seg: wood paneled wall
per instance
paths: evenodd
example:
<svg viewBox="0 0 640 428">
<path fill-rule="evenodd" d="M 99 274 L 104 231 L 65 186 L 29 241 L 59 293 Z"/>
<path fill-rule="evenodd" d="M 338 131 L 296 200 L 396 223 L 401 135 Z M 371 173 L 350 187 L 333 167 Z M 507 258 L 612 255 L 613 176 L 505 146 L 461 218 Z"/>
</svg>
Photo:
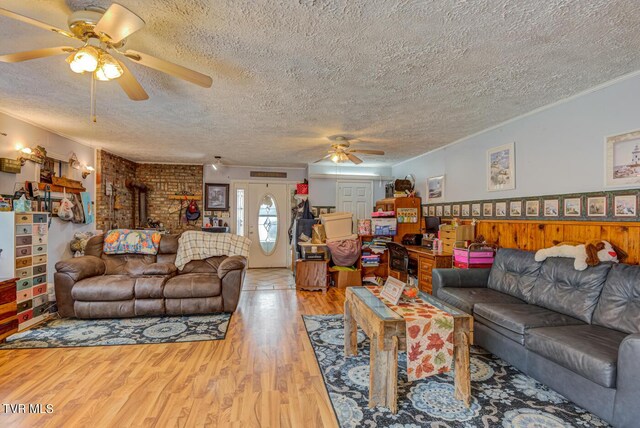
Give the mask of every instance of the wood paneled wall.
<svg viewBox="0 0 640 428">
<path fill-rule="evenodd" d="M 640 222 L 590 222 L 568 221 L 546 221 L 480 220 L 476 225 L 476 236 L 483 235 L 487 242 L 495 243 L 501 247 L 528 250 L 536 250 L 554 245 L 552 241 L 573 241 L 584 242 L 589 240 L 600 239 L 606 240 L 626 251 L 629 255 L 625 263 L 636 264 L 640 263 Z"/>
</svg>

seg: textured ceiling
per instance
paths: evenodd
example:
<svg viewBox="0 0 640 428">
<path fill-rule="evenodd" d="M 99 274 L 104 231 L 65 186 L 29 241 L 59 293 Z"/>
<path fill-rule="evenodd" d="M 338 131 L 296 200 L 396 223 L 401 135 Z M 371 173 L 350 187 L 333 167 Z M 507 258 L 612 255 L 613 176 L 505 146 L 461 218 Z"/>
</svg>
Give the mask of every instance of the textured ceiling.
<svg viewBox="0 0 640 428">
<path fill-rule="evenodd" d="M 637 0 L 434 0 L 168 0 L 119 0 L 146 21 L 147 26 L 129 39 L 127 46 L 212 75 L 215 85 L 207 90 L 135 64 L 128 66 L 151 96 L 147 102 L 131 102 L 114 82 L 98 84 L 98 125 L 89 122 L 89 79 L 71 72 L 61 56 L 16 64 L 0 64 L 0 110 L 75 139 L 140 161 L 205 162 L 220 154 L 229 163 L 247 165 L 296 165 L 309 163 L 322 156 L 328 145 L 327 135 L 345 134 L 359 139 L 358 147 L 387 150 L 385 158 L 364 157 L 369 164 L 393 164 L 640 68 L 640 11 Z M 69 44 L 67 38 L 0 16 L 0 52 L 4 53 Z M 68 13 L 93 3 L 107 7 L 111 2 L 100 0 L 35 1 L 7 0 L 1 6 L 66 29 Z"/>
</svg>

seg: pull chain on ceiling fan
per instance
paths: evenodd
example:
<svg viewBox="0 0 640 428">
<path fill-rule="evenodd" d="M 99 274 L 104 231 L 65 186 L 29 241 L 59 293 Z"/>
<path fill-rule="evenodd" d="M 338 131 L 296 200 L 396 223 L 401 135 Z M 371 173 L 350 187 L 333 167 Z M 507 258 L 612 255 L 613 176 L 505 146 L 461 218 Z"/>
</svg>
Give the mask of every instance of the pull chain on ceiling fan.
<svg viewBox="0 0 640 428">
<path fill-rule="evenodd" d="M 145 26 L 144 20 L 123 6 L 114 2 L 106 11 L 102 8 L 92 7 L 72 13 L 68 18 L 69 32 L 35 19 L 0 8 L 1 15 L 85 43 L 82 47 L 62 46 L 38 49 L 30 51 L 1 55 L 0 61 L 10 63 L 19 62 L 59 55 L 67 55 L 66 60 L 73 72 L 81 74 L 91 73 L 92 78 L 91 117 L 95 122 L 95 82 L 116 80 L 130 99 L 136 101 L 147 100 L 149 96 L 123 62 L 116 57 L 126 58 L 142 65 L 209 89 L 213 83 L 211 77 L 179 65 L 133 50 L 121 50 L 127 42 L 127 38 Z"/>
</svg>

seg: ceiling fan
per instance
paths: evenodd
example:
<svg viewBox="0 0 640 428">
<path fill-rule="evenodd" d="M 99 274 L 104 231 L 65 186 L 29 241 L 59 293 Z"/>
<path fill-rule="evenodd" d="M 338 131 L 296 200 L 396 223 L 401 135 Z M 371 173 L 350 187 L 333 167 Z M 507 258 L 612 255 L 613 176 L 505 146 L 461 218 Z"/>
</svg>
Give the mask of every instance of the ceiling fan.
<svg viewBox="0 0 640 428">
<path fill-rule="evenodd" d="M 345 136 L 337 136 L 335 137 L 329 138 L 337 142 L 332 144 L 326 156 L 314 162 L 314 163 L 318 163 L 330 158 L 335 163 L 341 163 L 349 161 L 357 165 L 363 163 L 363 160 L 353 154 L 356 153 L 374 155 L 384 155 L 386 152 L 379 150 L 357 149 L 355 150 L 350 148 L 350 142 Z"/>
<path fill-rule="evenodd" d="M 74 12 L 68 18 L 68 31 L 5 9 L 0 8 L 0 14 L 5 16 L 82 42 L 83 46 L 79 47 L 65 46 L 52 47 L 4 55 L 0 55 L 0 61 L 10 63 L 18 62 L 59 55 L 67 55 L 66 60 L 72 71 L 82 74 L 92 73 L 92 95 L 95 90 L 95 81 L 105 81 L 116 80 L 129 98 L 135 101 L 147 100 L 149 96 L 123 62 L 119 58 L 123 57 L 147 67 L 157 70 L 206 88 L 211 87 L 212 83 L 211 77 L 179 65 L 133 50 L 123 50 L 129 36 L 143 28 L 146 24 L 141 18 L 120 4 L 114 3 L 107 9 L 92 7 Z M 95 122 L 94 110 L 95 104 L 92 97 L 92 116 Z"/>
</svg>

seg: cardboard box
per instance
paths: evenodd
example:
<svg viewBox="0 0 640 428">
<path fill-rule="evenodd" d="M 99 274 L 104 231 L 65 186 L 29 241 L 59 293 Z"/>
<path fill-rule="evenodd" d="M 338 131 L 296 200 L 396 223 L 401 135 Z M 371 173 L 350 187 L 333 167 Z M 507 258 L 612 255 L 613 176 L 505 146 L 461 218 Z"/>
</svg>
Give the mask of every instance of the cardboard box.
<svg viewBox="0 0 640 428">
<path fill-rule="evenodd" d="M 349 286 L 362 286 L 362 281 L 361 270 L 347 271 L 342 270 L 338 270 L 334 268 L 330 268 L 331 275 L 332 281 L 335 287 L 340 288 L 345 288 Z"/>
</svg>

